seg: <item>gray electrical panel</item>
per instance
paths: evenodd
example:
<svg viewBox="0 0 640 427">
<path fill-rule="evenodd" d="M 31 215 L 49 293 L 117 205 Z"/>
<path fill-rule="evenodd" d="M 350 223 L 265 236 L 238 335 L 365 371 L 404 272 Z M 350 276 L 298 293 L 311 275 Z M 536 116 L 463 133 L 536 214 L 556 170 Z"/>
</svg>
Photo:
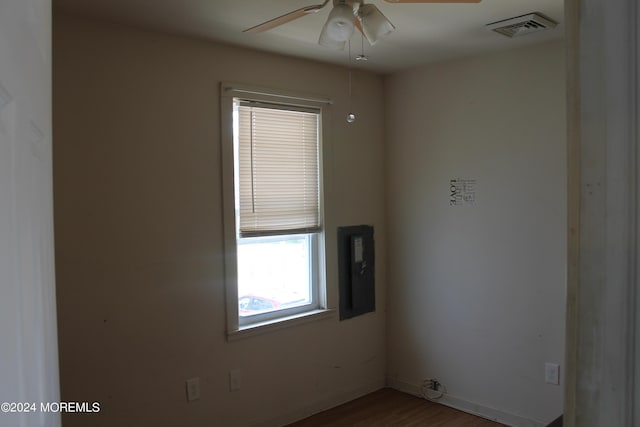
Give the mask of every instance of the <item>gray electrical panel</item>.
<svg viewBox="0 0 640 427">
<path fill-rule="evenodd" d="M 375 287 L 374 272 L 375 268 L 374 231 L 372 226 L 365 225 L 338 227 L 338 253 L 339 261 L 338 265 L 339 275 L 340 320 L 348 319 L 366 313 L 375 311 Z"/>
</svg>

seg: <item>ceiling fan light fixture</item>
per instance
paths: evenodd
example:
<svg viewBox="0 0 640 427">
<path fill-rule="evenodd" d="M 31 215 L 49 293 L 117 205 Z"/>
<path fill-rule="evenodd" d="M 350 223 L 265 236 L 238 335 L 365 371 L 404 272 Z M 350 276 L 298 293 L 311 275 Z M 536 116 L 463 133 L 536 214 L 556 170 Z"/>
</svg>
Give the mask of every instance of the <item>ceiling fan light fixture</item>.
<svg viewBox="0 0 640 427">
<path fill-rule="evenodd" d="M 346 41 L 342 41 L 334 40 L 323 31 L 320 36 L 318 43 L 323 46 L 329 48 L 336 50 L 343 50 L 346 44 Z"/>
<path fill-rule="evenodd" d="M 336 49 L 343 49 L 345 44 L 351 37 L 354 31 L 354 16 L 353 7 L 343 3 L 334 6 L 329 15 L 320 35 L 319 44 L 328 47 Z"/>
<path fill-rule="evenodd" d="M 375 44 L 379 39 L 392 32 L 395 30 L 395 26 L 383 15 L 375 5 L 371 4 L 363 4 L 358 11 L 358 18 L 360 19 L 363 32 L 365 36 L 371 45 Z"/>
</svg>

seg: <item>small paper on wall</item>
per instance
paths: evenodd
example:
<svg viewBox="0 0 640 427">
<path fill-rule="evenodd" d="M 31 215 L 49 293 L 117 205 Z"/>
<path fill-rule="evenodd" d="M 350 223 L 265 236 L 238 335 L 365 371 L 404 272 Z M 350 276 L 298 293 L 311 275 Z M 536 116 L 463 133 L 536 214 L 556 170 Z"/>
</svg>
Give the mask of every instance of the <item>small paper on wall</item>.
<svg viewBox="0 0 640 427">
<path fill-rule="evenodd" d="M 449 205 L 453 206 L 474 205 L 476 200 L 476 179 L 460 178 L 450 179 L 449 194 Z"/>
</svg>

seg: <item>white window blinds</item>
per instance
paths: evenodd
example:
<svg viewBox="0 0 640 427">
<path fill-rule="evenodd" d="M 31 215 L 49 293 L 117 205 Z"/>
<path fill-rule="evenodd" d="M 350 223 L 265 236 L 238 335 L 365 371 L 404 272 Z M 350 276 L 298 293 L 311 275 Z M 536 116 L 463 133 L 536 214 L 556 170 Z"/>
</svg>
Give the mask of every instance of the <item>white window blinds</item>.
<svg viewBox="0 0 640 427">
<path fill-rule="evenodd" d="M 239 123 L 238 154 L 239 229 L 241 237 L 309 232 L 317 231 L 321 228 L 320 209 L 319 168 L 319 111 L 301 111 L 295 107 L 267 106 L 241 102 L 238 108 Z"/>
</svg>

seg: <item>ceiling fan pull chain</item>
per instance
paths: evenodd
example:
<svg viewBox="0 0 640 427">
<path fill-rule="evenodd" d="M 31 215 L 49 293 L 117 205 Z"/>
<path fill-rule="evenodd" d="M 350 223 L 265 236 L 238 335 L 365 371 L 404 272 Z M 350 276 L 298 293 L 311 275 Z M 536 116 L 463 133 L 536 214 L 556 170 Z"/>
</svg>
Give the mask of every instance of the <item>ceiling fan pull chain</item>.
<svg viewBox="0 0 640 427">
<path fill-rule="evenodd" d="M 367 61 L 368 59 L 364 51 L 364 38 L 365 40 L 364 32 L 360 31 L 361 37 L 361 54 L 356 57 L 356 61 Z M 360 16 L 361 26 L 364 27 L 364 16 Z"/>
<path fill-rule="evenodd" d="M 352 75 L 351 52 L 351 38 L 348 41 L 348 63 L 349 67 L 348 82 L 349 86 L 348 90 L 349 100 L 349 111 L 346 119 L 348 123 L 353 123 L 356 119 L 355 113 L 351 112 L 352 104 Z"/>
</svg>

